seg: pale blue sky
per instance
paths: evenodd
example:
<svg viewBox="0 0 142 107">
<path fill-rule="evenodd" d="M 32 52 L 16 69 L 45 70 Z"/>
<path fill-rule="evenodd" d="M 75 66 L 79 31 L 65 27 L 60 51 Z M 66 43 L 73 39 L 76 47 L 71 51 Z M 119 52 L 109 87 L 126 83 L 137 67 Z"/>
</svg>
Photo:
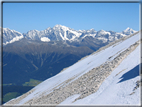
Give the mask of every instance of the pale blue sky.
<svg viewBox="0 0 142 107">
<path fill-rule="evenodd" d="M 139 29 L 139 3 L 3 3 L 3 27 L 13 29 L 22 33 L 25 33 L 30 30 L 35 30 L 33 29 L 40 30 L 38 31 L 44 30 L 49 27 L 53 27 L 57 24 L 59 24 L 72 28 L 76 30 L 87 30 L 93 28 L 97 31 L 102 29 L 107 31 L 112 30 L 118 32 L 120 32 L 128 27 L 138 31 Z"/>
</svg>

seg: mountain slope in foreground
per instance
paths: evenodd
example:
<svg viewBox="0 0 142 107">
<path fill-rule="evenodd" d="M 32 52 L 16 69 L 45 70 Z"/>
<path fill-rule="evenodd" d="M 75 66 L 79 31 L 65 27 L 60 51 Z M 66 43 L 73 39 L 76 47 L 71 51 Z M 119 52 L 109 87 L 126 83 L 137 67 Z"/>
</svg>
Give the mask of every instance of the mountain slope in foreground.
<svg viewBox="0 0 142 107">
<path fill-rule="evenodd" d="M 51 104 L 58 105 L 71 104 L 95 104 L 117 104 L 121 105 L 126 104 L 130 104 L 139 105 L 140 103 L 140 91 L 139 82 L 140 78 L 139 74 L 140 54 L 140 45 L 141 43 L 139 37 L 140 33 L 139 32 L 127 37 L 123 38 L 108 45 L 100 49 L 94 53 L 82 59 L 76 63 L 55 76 L 48 79 L 41 83 L 25 94 L 17 98 L 11 100 L 4 105 L 44 105 Z"/>
</svg>

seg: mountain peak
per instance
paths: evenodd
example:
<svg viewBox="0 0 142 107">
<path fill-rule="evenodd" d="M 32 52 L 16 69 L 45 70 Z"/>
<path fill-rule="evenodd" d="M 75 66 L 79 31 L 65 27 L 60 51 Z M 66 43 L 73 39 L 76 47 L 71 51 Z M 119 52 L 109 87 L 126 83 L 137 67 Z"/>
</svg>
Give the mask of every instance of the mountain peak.
<svg viewBox="0 0 142 107">
<path fill-rule="evenodd" d="M 51 27 L 49 27 L 45 30 L 47 30 L 51 29 Z"/>
<path fill-rule="evenodd" d="M 63 25 L 58 24 L 53 27 L 54 28 L 65 28 L 63 29 L 67 28 L 69 28 Z"/>
<path fill-rule="evenodd" d="M 57 26 L 56 24 L 53 28 L 54 30 L 57 29 L 55 30 L 63 29 L 65 31 L 69 30 L 69 28 L 65 26 L 57 24 Z"/>
<path fill-rule="evenodd" d="M 94 30 L 96 29 L 92 28 L 87 31 L 96 31 Z"/>
<path fill-rule="evenodd" d="M 128 27 L 123 31 L 122 32 L 123 34 L 130 35 L 136 32 L 136 31 L 129 27 Z"/>
<path fill-rule="evenodd" d="M 54 26 L 54 28 L 57 27 L 67 27 L 59 24 L 58 24 Z"/>
<path fill-rule="evenodd" d="M 134 30 L 132 28 L 128 27 L 123 31 L 127 31 Z"/>
<path fill-rule="evenodd" d="M 15 33 L 19 33 L 17 34 L 21 35 L 23 34 L 19 32 L 8 28 L 3 28 L 3 32 L 8 33 L 8 32 L 11 33 L 9 32 Z"/>
<path fill-rule="evenodd" d="M 8 28 L 3 28 L 3 30 L 7 31 L 11 29 Z"/>
<path fill-rule="evenodd" d="M 106 31 L 102 29 L 103 30 L 99 30 L 98 33 L 99 33 L 108 32 Z"/>
</svg>

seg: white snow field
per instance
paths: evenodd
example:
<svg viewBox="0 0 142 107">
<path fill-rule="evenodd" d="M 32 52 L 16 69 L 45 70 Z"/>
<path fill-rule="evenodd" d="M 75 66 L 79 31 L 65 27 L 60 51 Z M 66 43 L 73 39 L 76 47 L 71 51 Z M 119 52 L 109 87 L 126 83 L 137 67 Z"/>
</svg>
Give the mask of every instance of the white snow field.
<svg viewBox="0 0 142 107">
<path fill-rule="evenodd" d="M 138 67 L 139 69 L 140 60 L 139 62 L 140 56 L 140 46 L 138 46 L 135 51 L 128 55 L 126 59 L 124 59 L 120 65 L 108 76 L 102 84 L 97 92 L 86 97 L 83 99 L 75 101 L 77 102 L 72 103 L 72 101 L 73 97 L 75 98 L 77 96 L 70 97 L 68 98 L 59 105 L 66 104 L 78 104 L 85 105 L 83 104 L 102 105 L 113 105 L 111 104 L 117 105 L 115 104 L 122 105 L 128 105 L 126 104 L 135 105 L 140 105 L 140 88 L 139 88 L 134 91 L 133 90 L 135 86 L 136 88 L 136 81 L 140 80 L 139 71 Z M 133 95 L 130 95 L 131 94 Z"/>
<path fill-rule="evenodd" d="M 140 103 L 140 88 L 137 88 L 137 89 L 133 91 L 134 87 L 136 86 L 136 82 L 140 79 L 138 66 L 140 63 L 140 46 L 137 47 L 137 48 L 126 57 L 114 71 L 109 75 L 101 85 L 97 92 L 90 95 L 82 99 L 72 102 L 73 101 L 80 95 L 78 94 L 74 95 L 67 98 L 67 99 L 60 103 L 60 105 L 71 105 L 69 104 L 78 105 L 83 104 L 83 105 L 87 104 L 88 105 L 92 104 L 93 105 L 113 105 L 111 104 L 125 105 L 129 104 L 134 105 L 139 105 Z M 22 99 L 20 97 L 10 100 L 18 100 L 15 105 L 22 105 L 28 101 L 32 99 L 40 98 L 43 94 L 46 95 L 50 93 L 55 89 L 59 88 L 59 87 L 64 85 L 64 83 L 63 82 L 71 78 L 75 77 L 71 82 L 77 79 L 84 74 L 96 67 L 97 67 L 107 61 L 113 60 L 113 58 L 129 47 L 140 39 L 139 35 L 141 34 L 139 33 L 138 33 L 133 36 L 123 41 L 121 41 L 101 51 L 94 53 L 79 61 L 73 65 L 69 67 L 62 72 L 53 77 L 50 78 L 41 83 L 31 90 L 34 90 Z M 109 58 L 112 57 L 111 59 Z"/>
</svg>

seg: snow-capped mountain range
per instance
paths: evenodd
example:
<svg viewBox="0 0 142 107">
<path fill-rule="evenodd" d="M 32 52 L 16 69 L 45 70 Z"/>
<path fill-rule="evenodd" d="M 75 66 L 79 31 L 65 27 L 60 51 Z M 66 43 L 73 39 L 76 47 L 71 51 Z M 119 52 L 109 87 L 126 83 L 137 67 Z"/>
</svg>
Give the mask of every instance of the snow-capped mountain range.
<svg viewBox="0 0 142 107">
<path fill-rule="evenodd" d="M 65 69 L 58 74 L 44 81 L 25 94 L 9 101 L 4 105 L 17 106 L 25 106 L 23 105 L 31 106 L 35 106 L 52 105 L 56 106 L 61 105 L 59 106 L 68 105 L 81 105 L 79 104 L 88 105 L 106 105 L 108 106 L 113 105 L 117 106 L 121 105 L 130 106 L 135 105 L 140 106 L 140 77 L 139 73 L 140 65 L 140 44 L 141 46 L 140 32 L 138 32 L 133 35 L 128 36 L 113 42 L 101 48 L 97 51 L 88 56 L 87 56 L 71 66 Z M 100 31 L 101 33 L 106 34 L 104 31 Z M 108 37 L 110 33 L 107 33 Z"/>
<path fill-rule="evenodd" d="M 94 39 L 103 43 L 107 43 L 111 42 L 115 40 L 117 40 L 125 36 L 135 33 L 136 31 L 128 27 L 127 29 L 119 33 L 118 32 L 110 31 L 103 31 L 105 30 L 95 31 L 94 29 L 86 30 L 78 30 L 78 31 L 65 26 L 60 25 L 56 25 L 52 28 L 50 28 L 50 27 L 46 29 L 41 31 L 35 30 L 31 30 L 26 33 L 21 34 L 21 33 L 14 30 L 10 30 L 9 28 L 3 28 L 3 44 L 5 45 L 11 43 L 12 43 L 21 39 L 24 38 L 31 40 L 39 40 L 44 42 L 55 41 L 64 41 L 75 42 L 79 42 L 86 38 L 86 37 L 90 37 L 94 38 L 91 40 L 95 40 Z"/>
<path fill-rule="evenodd" d="M 21 39 L 25 37 L 21 34 L 21 33 L 14 30 L 10 30 L 9 28 L 3 28 L 3 44 L 5 45 L 11 43 L 12 43 Z"/>
</svg>

